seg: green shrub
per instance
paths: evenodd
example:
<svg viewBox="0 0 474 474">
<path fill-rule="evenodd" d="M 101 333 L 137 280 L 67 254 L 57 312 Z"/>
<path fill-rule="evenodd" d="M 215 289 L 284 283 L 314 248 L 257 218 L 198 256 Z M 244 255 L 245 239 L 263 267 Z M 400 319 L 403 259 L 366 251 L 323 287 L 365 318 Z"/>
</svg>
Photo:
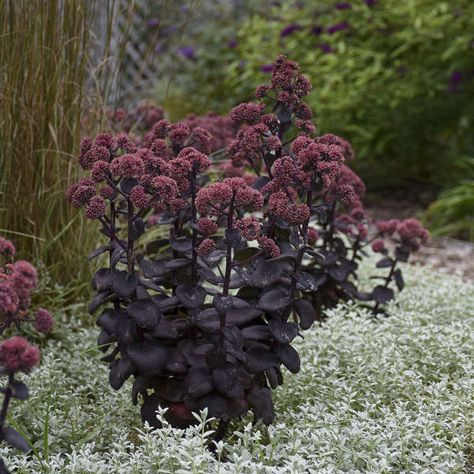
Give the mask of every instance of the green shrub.
<svg viewBox="0 0 474 474">
<path fill-rule="evenodd" d="M 365 178 L 376 176 L 382 178 L 384 183 L 410 179 L 442 182 L 454 159 L 473 145 L 471 129 L 474 112 L 473 50 L 474 3 L 468 0 L 441 2 L 437 0 L 418 0 L 352 1 L 349 8 L 339 9 L 333 1 L 326 0 L 319 2 L 283 2 L 279 6 L 256 13 L 235 28 L 238 32 L 238 48 L 226 51 L 223 64 L 217 68 L 213 62 L 226 44 L 216 28 L 207 33 L 212 40 L 194 62 L 188 87 L 181 85 L 182 96 L 187 102 L 192 92 L 200 92 L 204 106 L 220 112 L 230 104 L 249 97 L 253 91 L 246 85 L 255 82 L 254 75 L 263 76 L 262 68 L 278 53 L 286 54 L 302 66 L 315 87 L 310 104 L 321 120 L 319 126 L 322 132 L 329 130 L 346 137 L 352 142 L 359 158 L 355 165 Z M 228 97 L 222 92 L 231 85 L 237 96 Z M 215 89 L 209 93 L 209 80 Z"/>
</svg>

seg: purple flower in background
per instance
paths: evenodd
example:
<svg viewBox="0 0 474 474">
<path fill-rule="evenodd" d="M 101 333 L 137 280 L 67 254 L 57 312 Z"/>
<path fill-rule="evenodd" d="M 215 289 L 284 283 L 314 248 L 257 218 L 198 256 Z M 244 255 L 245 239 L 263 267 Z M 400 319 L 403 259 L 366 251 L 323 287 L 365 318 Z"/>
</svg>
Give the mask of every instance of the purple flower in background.
<svg viewBox="0 0 474 474">
<path fill-rule="evenodd" d="M 195 49 L 191 46 L 183 46 L 179 48 L 178 49 L 179 53 L 184 57 L 188 59 L 194 59 L 195 57 Z"/>
<path fill-rule="evenodd" d="M 265 64 L 260 67 L 261 71 L 265 73 L 271 73 L 273 70 L 273 64 Z"/>
<path fill-rule="evenodd" d="M 150 18 L 147 23 L 149 28 L 154 28 L 158 27 L 160 23 L 160 19 L 155 17 L 156 18 Z"/>
<path fill-rule="evenodd" d="M 319 36 L 323 32 L 323 28 L 321 26 L 317 25 L 316 25 L 311 28 L 311 34 L 316 35 L 314 36 Z"/>
<path fill-rule="evenodd" d="M 377 0 L 365 0 L 366 5 L 369 7 L 375 6 L 375 5 L 377 2 Z"/>
<path fill-rule="evenodd" d="M 284 37 L 292 35 L 292 34 L 301 29 L 301 25 L 297 23 L 292 23 L 294 24 L 291 24 L 282 29 L 280 33 L 280 37 Z"/>
<path fill-rule="evenodd" d="M 463 90 L 461 83 L 462 83 L 464 78 L 464 74 L 460 71 L 456 70 L 451 73 L 447 89 L 449 93 L 461 93 Z"/>
<path fill-rule="evenodd" d="M 321 43 L 319 46 L 319 47 L 324 53 L 329 54 L 334 52 L 334 49 L 327 43 Z"/>
<path fill-rule="evenodd" d="M 461 71 L 456 70 L 454 71 L 453 71 L 450 77 L 450 83 L 454 85 L 454 84 L 458 84 L 462 81 L 463 77 L 463 75 Z"/>
<path fill-rule="evenodd" d="M 237 47 L 238 43 L 236 39 L 235 38 L 231 39 L 228 43 L 228 47 L 231 49 L 233 49 Z"/>
<path fill-rule="evenodd" d="M 337 32 L 345 30 L 350 28 L 350 26 L 348 22 L 339 22 L 341 23 L 334 24 L 327 28 L 327 33 L 332 35 L 333 34 Z"/>
<path fill-rule="evenodd" d="M 177 30 L 177 26 L 175 25 L 171 25 L 166 27 L 161 30 L 161 36 L 166 37 L 173 35 L 176 31 Z"/>
<path fill-rule="evenodd" d="M 398 66 L 395 71 L 398 77 L 404 77 L 408 71 L 408 69 L 407 67 L 402 65 L 403 66 Z"/>
<path fill-rule="evenodd" d="M 338 2 L 340 3 L 336 3 L 335 8 L 339 10 L 351 9 L 352 7 L 351 3 L 347 2 Z"/>
<path fill-rule="evenodd" d="M 160 53 L 164 51 L 165 49 L 165 48 L 164 44 L 160 43 L 158 43 L 155 47 L 155 51 L 156 53 Z"/>
</svg>

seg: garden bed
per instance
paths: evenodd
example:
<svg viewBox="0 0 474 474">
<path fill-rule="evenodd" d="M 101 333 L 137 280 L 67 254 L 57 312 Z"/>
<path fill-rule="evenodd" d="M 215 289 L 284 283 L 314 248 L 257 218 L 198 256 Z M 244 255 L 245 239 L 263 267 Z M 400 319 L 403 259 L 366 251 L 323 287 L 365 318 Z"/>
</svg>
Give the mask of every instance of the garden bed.
<svg viewBox="0 0 474 474">
<path fill-rule="evenodd" d="M 268 429 L 261 425 L 252 428 L 248 419 L 241 423 L 226 443 L 219 446 L 217 460 L 205 448 L 208 434 L 202 425 L 186 432 L 168 427 L 153 434 L 140 426 L 139 408 L 130 405 L 128 388 L 116 392 L 109 386 L 106 364 L 99 362 L 100 354 L 96 348 L 97 328 L 81 326 L 80 320 L 64 316 L 55 334 L 43 351 L 43 364 L 28 378 L 32 397 L 28 404 L 14 403 L 12 426 L 25 427 L 24 435 L 34 444 L 34 453 L 27 458 L 2 446 L 0 454 L 17 473 L 165 473 L 244 472 L 248 473 L 355 472 L 466 472 L 473 463 L 474 392 L 474 285 L 453 277 L 434 273 L 428 269 L 406 266 L 407 287 L 389 307 L 392 317 L 375 320 L 364 310 L 355 306 L 342 306 L 330 312 L 328 320 L 320 327 L 313 327 L 297 345 L 302 356 L 302 371 L 275 392 L 276 423 Z M 74 313 L 86 312 L 79 305 Z"/>
</svg>

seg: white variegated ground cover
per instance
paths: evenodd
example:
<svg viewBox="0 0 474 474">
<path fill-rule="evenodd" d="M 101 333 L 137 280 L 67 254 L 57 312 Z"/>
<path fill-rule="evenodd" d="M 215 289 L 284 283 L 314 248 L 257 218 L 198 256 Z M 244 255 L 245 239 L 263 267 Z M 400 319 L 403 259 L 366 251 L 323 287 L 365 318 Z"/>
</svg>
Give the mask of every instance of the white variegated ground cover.
<svg viewBox="0 0 474 474">
<path fill-rule="evenodd" d="M 474 285 L 443 275 L 437 275 L 428 269 L 406 268 L 407 287 L 390 308 L 391 317 L 374 321 L 365 310 L 350 305 L 332 310 L 326 323 L 309 331 L 298 344 L 302 359 L 302 372 L 296 376 L 288 374 L 285 385 L 275 392 L 277 415 L 274 426 L 268 428 L 242 423 L 227 443 L 219 445 L 217 460 L 205 447 L 208 434 L 204 423 L 185 432 L 168 427 L 152 433 L 141 427 L 137 407 L 131 406 L 129 386 L 116 393 L 109 387 L 107 370 L 95 348 L 96 328 L 77 327 L 75 323 L 63 324 L 43 352 L 42 366 L 28 378 L 32 397 L 28 403 L 14 403 L 12 425 L 28 430 L 23 432 L 34 444 L 34 453 L 28 457 L 1 447 L 0 454 L 14 472 L 21 474 L 42 473 L 177 473 L 359 473 L 446 473 L 469 472 L 474 469 Z"/>
</svg>

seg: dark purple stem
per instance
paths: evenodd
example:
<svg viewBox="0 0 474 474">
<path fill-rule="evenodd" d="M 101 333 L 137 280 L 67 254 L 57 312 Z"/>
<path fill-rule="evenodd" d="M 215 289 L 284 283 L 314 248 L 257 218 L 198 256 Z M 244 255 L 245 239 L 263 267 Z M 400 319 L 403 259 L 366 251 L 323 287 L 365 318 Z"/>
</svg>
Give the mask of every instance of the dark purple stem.
<svg viewBox="0 0 474 474">
<path fill-rule="evenodd" d="M 227 244 L 226 257 L 226 263 L 224 279 L 223 288 L 223 296 L 228 296 L 229 291 L 230 281 L 232 266 L 232 245 L 229 241 Z M 222 348 L 224 344 L 224 331 L 226 324 L 226 312 L 222 312 L 220 316 L 220 326 L 219 343 Z M 233 229 L 234 207 L 235 193 L 233 194 L 229 209 L 227 219 L 227 229 Z"/>
<path fill-rule="evenodd" d="M 0 414 L 0 432 L 3 432 L 3 430 L 7 414 L 8 409 L 11 399 L 12 395 L 12 391 L 11 384 L 12 383 L 14 379 L 14 374 L 9 372 L 8 377 L 8 384 L 6 388 L 5 388 L 3 404 L 2 403 L 2 408 Z"/>
</svg>

